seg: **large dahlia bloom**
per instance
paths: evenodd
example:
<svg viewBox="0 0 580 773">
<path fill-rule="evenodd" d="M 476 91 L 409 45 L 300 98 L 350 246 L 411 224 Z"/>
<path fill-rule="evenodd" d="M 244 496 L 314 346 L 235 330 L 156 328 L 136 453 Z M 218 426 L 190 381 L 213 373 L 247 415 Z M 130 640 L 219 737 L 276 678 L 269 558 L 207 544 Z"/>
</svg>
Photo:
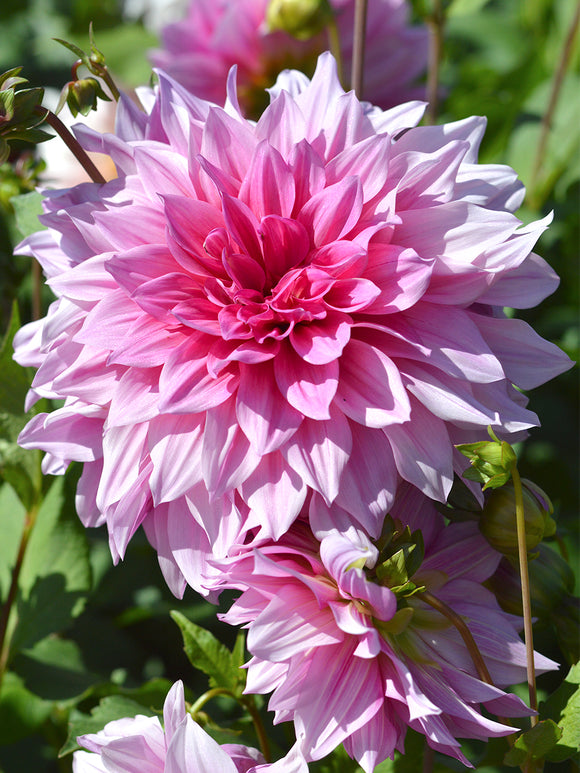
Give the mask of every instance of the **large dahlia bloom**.
<svg viewBox="0 0 580 773">
<path fill-rule="evenodd" d="M 183 684 L 180 680 L 173 685 L 166 698 L 163 711 L 163 727 L 158 717 L 137 716 L 109 722 L 102 731 L 77 737 L 77 742 L 85 751 L 76 751 L 73 756 L 73 773 L 217 773 L 249 773 L 258 770 L 272 769 L 268 766 L 259 764 L 264 762 L 263 756 L 255 749 L 236 744 L 219 745 L 187 713 L 185 708 Z"/>
<path fill-rule="evenodd" d="M 510 167 L 475 164 L 484 119 L 472 118 L 440 127 L 414 128 L 424 106 L 413 102 L 389 111 L 367 110 L 339 85 L 332 56 L 323 55 L 312 82 L 296 72 L 281 75 L 270 106 L 256 125 L 239 115 L 232 75 L 225 109 L 194 98 L 161 72 L 157 89 L 144 95 L 147 113 L 125 100 L 119 106 L 116 136 L 78 129 L 84 148 L 109 154 L 117 166 L 118 178 L 101 185 L 89 183 L 45 194 L 44 230 L 26 239 L 19 251 L 38 258 L 57 297 L 45 319 L 27 325 L 15 338 L 16 361 L 38 368 L 27 404 L 41 397 L 65 400 L 55 412 L 34 416 L 20 436 L 21 445 L 45 450 L 44 472 L 62 474 L 71 459 L 85 463 L 76 498 L 79 515 L 87 526 L 108 523 L 112 554 L 118 559 L 140 523 L 159 552 L 161 566 L 173 591 L 182 594 L 186 581 L 201 591 L 207 556 L 225 556 L 234 543 L 280 537 L 298 516 L 310 495 L 313 508 L 332 506 L 376 537 L 401 477 L 435 499 L 446 500 L 455 471 L 464 471 L 465 458 L 454 452 L 454 443 L 485 437 L 488 424 L 503 438 L 515 438 L 538 421 L 515 386 L 528 389 L 569 368 L 569 359 L 520 320 L 503 318 L 501 306 L 530 307 L 554 290 L 558 279 L 544 261 L 530 252 L 548 219 L 523 227 L 511 211 L 521 201 L 522 189 Z"/>
<path fill-rule="evenodd" d="M 282 69 L 292 67 L 312 73 L 318 54 L 328 47 L 328 37 L 322 33 L 301 42 L 283 32 L 269 32 L 265 20 L 269 0 L 190 0 L 186 18 L 181 21 L 167 25 L 162 32 L 163 49 L 152 52 L 151 60 L 197 96 L 223 104 L 227 73 L 232 65 L 238 64 L 239 93 L 241 106 L 253 115 L 267 104 L 264 100 L 264 88 L 271 86 Z M 422 90 L 412 85 L 426 69 L 428 46 L 428 34 L 425 27 L 409 26 L 409 10 L 406 0 L 369 0 L 365 60 L 365 98 L 385 109 L 422 94 Z M 329 0 L 336 17 L 344 66 L 345 82 L 349 82 L 352 53 L 355 0 Z"/>
<path fill-rule="evenodd" d="M 293 720 L 306 760 L 321 759 L 341 743 L 367 772 L 398 750 L 404 752 L 404 739 L 408 726 L 424 735 L 429 746 L 470 766 L 460 748 L 459 738 L 486 739 L 514 732 L 500 717 L 529 715 L 530 710 L 515 696 L 499 689 L 525 679 L 526 650 L 518 635 L 520 619 L 502 612 L 493 594 L 481 584 L 494 573 L 501 556 L 486 543 L 473 522 L 445 526 L 443 518 L 417 489 L 403 483 L 391 513 L 401 535 L 405 524 L 422 532 L 425 549 L 424 561 L 411 577 L 416 586 L 424 588 L 466 622 L 488 670 L 484 682 L 459 631 L 442 612 L 425 602 L 420 591 L 412 595 L 389 575 L 380 575 L 377 565 L 378 550 L 365 536 L 329 531 L 319 544 L 303 523 L 297 523 L 281 540 L 242 554 L 222 567 L 222 585 L 243 591 L 223 620 L 248 628 L 247 646 L 251 654 L 246 691 L 252 693 L 273 693 L 269 703 L 277 722 Z M 556 664 L 536 654 L 537 671 L 554 668 Z M 482 714 L 482 707 L 499 719 Z"/>
</svg>

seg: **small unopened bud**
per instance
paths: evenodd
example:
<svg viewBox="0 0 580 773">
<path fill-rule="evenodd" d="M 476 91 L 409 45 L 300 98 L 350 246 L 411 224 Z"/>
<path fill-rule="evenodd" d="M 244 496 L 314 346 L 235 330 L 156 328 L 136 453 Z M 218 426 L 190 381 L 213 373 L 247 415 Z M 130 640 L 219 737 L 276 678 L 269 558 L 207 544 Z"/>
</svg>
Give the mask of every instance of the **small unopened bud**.
<svg viewBox="0 0 580 773">
<path fill-rule="evenodd" d="M 99 82 L 94 78 L 90 77 L 73 81 L 66 84 L 61 93 L 56 113 L 60 111 L 66 102 L 73 116 L 76 117 L 78 113 L 86 116 L 92 110 L 96 110 L 99 98 L 107 101 L 111 101 L 102 88 Z"/>
<path fill-rule="evenodd" d="M 479 523 L 481 532 L 495 549 L 506 555 L 517 554 L 518 544 L 515 508 L 516 504 L 513 482 L 510 482 L 500 488 L 493 489 L 486 500 Z M 555 523 L 550 516 L 553 510 L 549 499 L 542 490 L 529 481 L 522 479 L 522 483 L 527 551 L 533 550 L 545 536 L 551 536 L 555 531 Z"/>
<path fill-rule="evenodd" d="M 333 11 L 328 0 L 270 0 L 266 14 L 266 23 L 270 31 L 284 31 L 298 39 L 308 39 L 324 29 L 333 20 Z"/>
</svg>

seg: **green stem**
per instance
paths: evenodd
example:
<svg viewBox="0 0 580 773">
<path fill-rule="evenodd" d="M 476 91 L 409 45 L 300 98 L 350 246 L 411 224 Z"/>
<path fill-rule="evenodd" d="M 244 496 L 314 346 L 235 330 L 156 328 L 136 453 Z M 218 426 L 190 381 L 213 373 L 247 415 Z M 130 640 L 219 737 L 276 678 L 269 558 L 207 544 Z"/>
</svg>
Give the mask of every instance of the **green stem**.
<svg viewBox="0 0 580 773">
<path fill-rule="evenodd" d="M 7 667 L 10 653 L 10 638 L 8 635 L 8 627 L 11 611 L 17 596 L 18 590 L 19 577 L 22 567 L 26 550 L 36 519 L 38 511 L 38 507 L 34 505 L 26 515 L 22 535 L 15 563 L 12 572 L 11 584 L 0 617 L 0 687 Z"/>
<path fill-rule="evenodd" d="M 339 31 L 336 19 L 333 15 L 327 26 L 327 33 L 329 45 L 329 49 L 336 61 L 338 78 L 342 85 L 344 86 L 344 70 L 340 42 Z"/>
<path fill-rule="evenodd" d="M 54 113 L 43 107 L 37 107 L 34 111 L 43 116 L 46 122 L 52 127 L 65 143 L 69 149 L 85 170 L 93 182 L 102 184 L 106 181 L 81 145 L 58 117 Z"/>
<path fill-rule="evenodd" d="M 430 747 L 425 738 L 424 747 L 422 765 L 422 773 L 432 773 L 434 769 L 434 750 Z"/>
<path fill-rule="evenodd" d="M 364 58 L 366 31 L 367 0 L 356 0 L 355 10 L 353 47 L 351 77 L 351 86 L 354 90 L 358 98 L 362 100 L 363 87 L 364 65 Z"/>
<path fill-rule="evenodd" d="M 438 99 L 440 72 L 440 68 L 443 46 L 445 19 L 445 14 L 441 0 L 433 0 L 433 9 L 432 13 L 427 20 L 427 24 L 430 32 L 429 41 L 428 74 L 427 72 L 427 98 L 428 106 L 426 116 L 426 123 L 430 125 L 434 124 L 436 120 L 438 112 Z"/>
<path fill-rule="evenodd" d="M 263 723 L 259 713 L 251 697 L 237 696 L 229 689 L 217 687 L 207 691 L 190 707 L 189 712 L 192 717 L 199 712 L 204 705 L 214 698 L 220 695 L 226 695 L 237 701 L 251 716 L 261 749 L 266 762 L 272 761 L 269 743 Z"/>
<path fill-rule="evenodd" d="M 108 87 L 115 101 L 118 102 L 120 98 L 120 92 L 115 83 L 107 67 L 105 65 L 99 73 L 99 75 L 104 81 Z"/>
<path fill-rule="evenodd" d="M 525 521 L 522 484 L 515 461 L 511 467 L 511 472 L 515 495 L 516 521 L 518 544 L 518 551 L 524 624 L 524 631 L 527 665 L 527 679 L 528 683 L 530 708 L 537 712 L 537 700 L 535 674 L 530 591 L 527 556 Z M 538 723 L 537 714 L 530 719 L 532 728 Z"/>
<path fill-rule="evenodd" d="M 541 130 L 535 157 L 530 187 L 532 195 L 534 195 L 542 167 L 547 143 L 553 117 L 567 68 L 573 49 L 574 41 L 580 25 L 580 1 L 576 8 L 553 80 L 548 107 L 542 119 Z"/>
</svg>

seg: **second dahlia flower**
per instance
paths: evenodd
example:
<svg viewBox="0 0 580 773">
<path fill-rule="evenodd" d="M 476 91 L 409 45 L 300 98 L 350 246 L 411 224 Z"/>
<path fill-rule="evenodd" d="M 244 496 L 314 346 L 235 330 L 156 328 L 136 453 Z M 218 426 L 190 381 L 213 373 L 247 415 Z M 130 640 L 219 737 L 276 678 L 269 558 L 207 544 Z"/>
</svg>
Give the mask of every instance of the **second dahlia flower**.
<svg viewBox="0 0 580 773">
<path fill-rule="evenodd" d="M 521 393 L 570 367 L 567 357 L 520 320 L 504 318 L 501 306 L 530 307 L 554 290 L 559 280 L 545 262 L 530 251 L 548 221 L 523 226 L 511 212 L 521 202 L 522 188 L 511 168 L 475 163 L 485 121 L 476 117 L 445 126 L 415 128 L 424 106 L 413 102 L 385 112 L 367 108 L 340 87 L 331 55 L 322 55 L 311 83 L 298 73 L 284 72 L 259 123 L 245 121 L 238 109 L 233 74 L 225 109 L 195 98 L 161 72 L 156 90 L 143 95 L 147 113 L 125 100 L 119 107 L 116 135 L 77 130 L 86 150 L 108 153 L 117 167 L 118 179 L 45 193 L 45 230 L 29 237 L 19 250 L 40 260 L 56 298 L 45 319 L 24 326 L 15 339 L 17 361 L 38 368 L 27 404 L 43 397 L 65 401 L 55 412 L 34 416 L 20 436 L 21 445 L 45 450 L 44 472 L 61 474 L 72 459 L 85 463 L 76 498 L 79 515 L 87 527 L 107 522 L 113 555 L 118 558 L 141 523 L 157 550 L 166 579 L 176 594 L 183 593 L 186 581 L 202 592 L 207 557 L 227 555 L 233 543 L 281 537 L 295 520 L 312 493 L 327 506 L 338 507 L 371 536 L 377 536 L 401 477 L 442 502 L 465 461 L 453 444 L 485 437 L 488 424 L 503 438 L 516 438 L 538 421 Z"/>
<path fill-rule="evenodd" d="M 167 25 L 162 32 L 163 48 L 151 53 L 152 61 L 197 96 L 219 103 L 224 101 L 226 76 L 231 66 L 238 65 L 240 104 L 252 115 L 267 104 L 263 88 L 271 86 L 282 69 L 291 67 L 312 72 L 317 56 L 328 47 L 328 36 L 323 33 L 301 42 L 282 32 L 268 32 L 266 21 L 269 0 L 190 0 L 186 16 L 183 20 Z M 409 9 L 406 0 L 369 0 L 365 65 L 365 98 L 385 109 L 422 94 L 412 83 L 425 72 L 428 50 L 428 33 L 425 27 L 414 27 L 409 24 Z M 330 0 L 337 24 L 346 82 L 350 77 L 350 63 L 352 55 L 355 0 Z"/>
<path fill-rule="evenodd" d="M 315 761 L 329 754 L 340 742 L 368 773 L 396 750 L 403 751 L 407 727 L 424 735 L 430 747 L 471 766 L 461 750 L 460 738 L 488 739 L 514 732 L 500 717 L 524 716 L 532 712 L 518 698 L 499 689 L 526 679 L 526 650 L 518 635 L 519 619 L 501 611 L 493 594 L 482 585 L 493 574 L 502 556 L 487 545 L 474 522 L 444 525 L 444 519 L 416 488 L 403 484 L 391 512 L 398 537 L 388 546 L 400 556 L 406 527 L 421 531 L 425 557 L 412 574 L 412 585 L 402 582 L 396 571 L 400 563 L 383 566 L 380 551 L 362 534 L 347 536 L 331 530 L 318 542 L 303 523 L 297 524 L 280 540 L 222 563 L 222 586 L 243 591 L 223 620 L 248 628 L 247 645 L 252 657 L 248 664 L 247 693 L 272 693 L 268 707 L 275 712 L 275 722 L 293 721 L 306 759 Z M 480 666 L 448 611 L 467 624 L 487 673 Z M 536 653 L 537 671 L 557 667 L 553 662 Z M 499 717 L 495 720 L 482 713 L 482 707 Z"/>
</svg>

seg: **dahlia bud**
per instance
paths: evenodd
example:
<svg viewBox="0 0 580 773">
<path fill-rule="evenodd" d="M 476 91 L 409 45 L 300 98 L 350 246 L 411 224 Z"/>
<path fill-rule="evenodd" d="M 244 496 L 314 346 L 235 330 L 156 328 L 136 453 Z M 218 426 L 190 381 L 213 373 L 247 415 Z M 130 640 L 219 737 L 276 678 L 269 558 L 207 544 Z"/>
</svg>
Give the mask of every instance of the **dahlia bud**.
<svg viewBox="0 0 580 773">
<path fill-rule="evenodd" d="M 92 110 L 96 110 L 99 98 L 107 101 L 111 101 L 102 88 L 99 82 L 94 77 L 87 77 L 87 78 L 71 81 L 65 85 L 62 91 L 56 111 L 58 113 L 66 102 L 74 118 L 79 113 L 86 116 Z"/>
<path fill-rule="evenodd" d="M 515 509 L 516 511 L 515 495 L 513 483 L 509 482 L 501 488 L 493 489 L 486 501 L 479 523 L 481 532 L 495 549 L 506 555 L 517 554 L 518 544 Z M 555 534 L 555 523 L 551 517 L 553 508 L 547 495 L 532 482 L 522 479 L 522 483 L 527 551 L 534 549 L 545 537 Z"/>
<path fill-rule="evenodd" d="M 537 554 L 530 564 L 530 591 L 533 614 L 541 620 L 551 619 L 559 615 L 563 605 L 574 590 L 575 579 L 573 571 L 560 554 L 545 544 L 538 544 Z M 487 583 L 504 610 L 510 613 L 522 616 L 521 587 L 518 567 L 509 558 L 503 558 L 494 574 Z"/>
<path fill-rule="evenodd" d="M 333 18 L 333 12 L 328 0 L 270 0 L 266 14 L 266 23 L 270 31 L 282 30 L 299 39 L 306 39 L 312 37 L 325 28 Z"/>
</svg>

